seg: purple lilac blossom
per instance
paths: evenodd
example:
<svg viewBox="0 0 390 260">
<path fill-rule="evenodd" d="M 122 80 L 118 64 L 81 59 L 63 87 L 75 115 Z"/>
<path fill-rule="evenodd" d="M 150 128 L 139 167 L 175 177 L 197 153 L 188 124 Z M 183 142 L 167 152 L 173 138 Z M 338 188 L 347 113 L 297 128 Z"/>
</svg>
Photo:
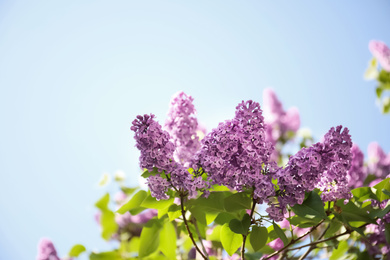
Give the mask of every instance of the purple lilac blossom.
<svg viewBox="0 0 390 260">
<path fill-rule="evenodd" d="M 351 151 L 352 155 L 351 166 L 347 173 L 348 182 L 348 186 L 352 189 L 360 187 L 362 187 L 365 180 L 368 174 L 366 167 L 364 165 L 364 154 L 356 144 L 353 144 Z"/>
<path fill-rule="evenodd" d="M 298 237 L 299 237 L 304 234 L 311 229 L 309 228 L 303 228 L 297 227 L 293 225 L 291 225 L 291 226 L 293 229 L 293 234 Z M 282 221 L 278 223 L 281 228 L 286 228 L 284 229 L 289 230 L 290 229 L 290 223 L 287 218 L 290 217 L 289 214 L 287 214 L 283 217 L 285 217 Z M 292 212 L 290 213 L 291 217 L 295 215 L 294 212 Z"/>
<path fill-rule="evenodd" d="M 175 149 L 174 144 L 170 141 L 170 137 L 168 133 L 162 129 L 161 125 L 156 121 L 154 119 L 155 116 L 152 114 L 148 115 L 146 114 L 143 116 L 139 116 L 132 122 L 133 126 L 132 125 L 131 130 L 135 132 L 136 147 L 141 151 L 140 162 L 140 166 L 142 169 L 145 168 L 149 171 L 152 171 L 155 166 L 159 172 L 166 171 L 167 173 L 171 172 L 173 165 L 172 161 L 173 157 L 174 149 Z"/>
<path fill-rule="evenodd" d="M 322 192 L 321 196 L 323 201 L 330 201 L 343 198 L 350 198 L 351 194 L 348 187 L 347 172 L 350 167 L 350 162 L 352 158 L 351 152 L 352 142 L 347 127 L 341 133 L 342 125 L 335 128 L 332 127 L 324 137 L 324 140 L 313 145 L 307 148 L 303 148 L 290 158 L 286 167 L 278 171 L 276 175 L 280 191 L 278 198 L 279 204 L 271 204 L 271 207 L 266 210 L 273 219 L 277 221 L 281 221 L 286 213 L 286 205 L 292 206 L 303 203 L 306 191 L 310 191 L 314 188 L 319 188 Z"/>
<path fill-rule="evenodd" d="M 152 171 L 155 167 L 160 173 L 165 172 L 166 175 L 170 175 L 168 180 L 158 175 L 148 177 L 147 183 L 153 197 L 159 200 L 162 199 L 168 199 L 169 197 L 166 193 L 170 187 L 174 187 L 178 190 L 187 191 L 189 198 L 193 198 L 197 196 L 197 190 L 204 190 L 207 186 L 200 176 L 193 178 L 184 166 L 176 162 L 173 158 L 173 154 L 175 150 L 175 145 L 169 140 L 171 139 L 169 133 L 163 130 L 160 124 L 154 120 L 154 114 L 149 115 L 139 116 L 132 123 L 131 130 L 135 132 L 136 146 L 141 152 L 140 161 L 140 167 Z"/>
<path fill-rule="evenodd" d="M 284 245 L 283 241 L 279 238 L 276 239 L 268 243 L 268 247 L 269 245 L 273 250 L 277 251 L 283 248 L 284 246 Z M 270 260 L 274 260 L 279 259 L 279 255 L 276 255 L 270 258 L 268 259 Z M 265 255 L 260 259 L 263 259 L 267 257 L 269 255 Z"/>
<path fill-rule="evenodd" d="M 212 130 L 202 141 L 202 147 L 195 157 L 194 169 L 202 168 L 208 175 L 209 180 L 214 184 L 223 185 L 236 190 L 240 191 L 246 188 L 254 188 L 254 197 L 259 203 L 268 202 L 268 196 L 274 196 L 274 190 L 272 182 L 272 175 L 277 165 L 269 163 L 270 154 L 273 148 L 272 144 L 265 140 L 264 125 L 262 111 L 259 104 L 250 100 L 239 104 L 236 108 L 236 114 L 234 120 L 228 120 L 219 124 L 217 128 Z M 267 174 L 263 173 L 268 170 Z"/>
<path fill-rule="evenodd" d="M 290 138 L 288 134 L 289 132 L 294 133 L 299 129 L 300 125 L 300 118 L 298 109 L 294 107 L 291 108 L 286 111 L 283 108 L 282 104 L 277 97 L 275 92 L 271 89 L 265 89 L 263 92 L 264 114 L 264 118 L 266 125 L 266 139 L 270 142 L 275 146 L 278 140 L 284 142 Z M 271 157 L 273 161 L 277 161 L 279 156 L 279 152 L 276 148 L 273 152 Z"/>
<path fill-rule="evenodd" d="M 388 213 L 382 218 L 377 220 L 377 225 L 371 224 L 366 227 L 366 232 L 371 234 L 367 236 L 369 241 L 365 241 L 368 251 L 372 256 L 383 255 L 388 255 L 390 252 L 390 244 L 386 241 L 385 229 L 386 225 L 390 223 L 390 213 Z M 371 205 L 376 206 L 383 210 L 388 204 L 389 200 L 385 200 L 380 203 L 376 202 Z"/>
<path fill-rule="evenodd" d="M 390 49 L 384 42 L 373 40 L 369 42 L 369 49 L 374 57 L 378 60 L 379 64 L 381 65 L 384 70 L 390 72 Z"/>
<path fill-rule="evenodd" d="M 196 116 L 196 112 L 195 108 L 193 104 L 193 98 L 183 92 L 180 92 L 172 97 L 167 119 L 165 123 L 165 127 L 169 133 L 175 146 L 174 159 L 179 163 L 188 166 L 195 153 L 199 150 L 200 146 L 200 142 L 197 133 L 198 124 Z"/>
<path fill-rule="evenodd" d="M 42 238 L 39 243 L 38 246 L 38 254 L 36 259 L 39 260 L 59 260 L 61 259 L 57 256 L 57 252 L 51 240 L 50 240 L 46 238 Z"/>
<path fill-rule="evenodd" d="M 143 225 L 145 224 L 151 219 L 156 216 L 157 216 L 157 210 L 151 209 L 147 210 L 146 210 L 139 214 L 135 215 L 131 215 L 130 212 L 126 212 L 126 213 L 122 215 L 118 214 L 115 216 L 115 220 L 117 223 L 119 227 L 119 232 L 121 233 L 125 231 L 129 233 L 134 236 L 139 236 L 142 230 Z"/>
<path fill-rule="evenodd" d="M 211 241 L 204 240 L 203 242 L 202 242 L 206 251 L 209 256 L 217 256 L 217 251 L 214 249 Z M 197 252 L 196 251 L 195 247 L 192 247 L 189 252 L 188 255 L 188 259 L 196 259 Z"/>
<path fill-rule="evenodd" d="M 390 174 L 390 152 L 387 156 L 385 153 L 378 143 L 374 142 L 369 144 L 368 149 L 368 170 L 370 174 L 373 174 L 379 178 L 383 178 L 389 174 Z"/>
</svg>

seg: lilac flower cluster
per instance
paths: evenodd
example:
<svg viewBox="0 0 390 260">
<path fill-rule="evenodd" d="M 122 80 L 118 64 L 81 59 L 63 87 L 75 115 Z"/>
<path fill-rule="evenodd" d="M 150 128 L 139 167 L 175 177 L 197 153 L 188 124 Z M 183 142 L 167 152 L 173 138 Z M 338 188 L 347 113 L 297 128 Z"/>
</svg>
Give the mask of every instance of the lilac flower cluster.
<svg viewBox="0 0 390 260">
<path fill-rule="evenodd" d="M 46 238 L 42 238 L 39 243 L 38 246 L 38 254 L 36 259 L 39 260 L 59 260 L 61 259 L 57 256 L 57 252 L 51 240 L 50 240 Z"/>
<path fill-rule="evenodd" d="M 274 188 L 272 182 L 272 175 L 277 165 L 269 163 L 270 155 L 274 146 L 265 140 L 264 120 L 260 106 L 257 102 L 249 101 L 240 103 L 236 108 L 236 113 L 233 120 L 229 120 L 219 124 L 217 128 L 212 130 L 202 141 L 202 146 L 195 158 L 194 169 L 201 169 L 208 174 L 208 178 L 213 184 L 224 185 L 232 189 L 240 191 L 246 188 L 254 188 L 254 198 L 261 203 L 268 200 L 268 196 L 274 196 Z"/>
<path fill-rule="evenodd" d="M 279 205 L 273 204 L 267 210 L 270 216 L 277 221 L 281 221 L 286 213 L 286 205 L 292 206 L 303 202 L 306 191 L 310 191 L 314 188 L 319 188 L 322 192 L 322 197 L 323 201 L 330 201 L 342 198 L 350 198 L 351 195 L 348 187 L 347 176 L 347 172 L 350 167 L 352 157 L 351 152 L 352 142 L 347 127 L 342 131 L 342 125 L 335 128 L 332 127 L 324 137 L 324 142 L 319 142 L 308 148 L 303 148 L 294 155 L 290 157 L 288 164 L 284 169 L 280 169 L 276 174 L 280 191 L 278 199 Z"/>
<path fill-rule="evenodd" d="M 388 213 L 382 218 L 377 220 L 377 225 L 373 224 L 368 225 L 365 232 L 369 233 L 368 237 L 368 241 L 366 241 L 366 246 L 370 255 L 374 256 L 381 255 L 388 255 L 390 252 L 390 244 L 387 242 L 385 232 L 386 225 L 390 223 L 390 213 Z M 385 200 L 380 203 L 375 203 L 379 208 L 384 209 L 387 205 L 389 200 Z"/>
<path fill-rule="evenodd" d="M 356 144 L 353 144 L 351 151 L 352 155 L 351 166 L 347 173 L 348 182 L 348 186 L 352 189 L 360 187 L 362 187 L 365 180 L 368 174 L 367 169 L 364 165 L 364 154 Z"/>
<path fill-rule="evenodd" d="M 292 137 L 289 135 L 296 133 L 300 126 L 300 118 L 298 109 L 294 107 L 291 108 L 286 111 L 283 108 L 282 104 L 277 97 L 275 93 L 272 89 L 265 89 L 263 92 L 264 114 L 266 126 L 266 140 L 270 141 L 275 147 L 278 141 L 285 142 Z M 272 160 L 277 161 L 279 156 L 280 151 L 277 149 L 275 149 L 272 154 Z"/>
<path fill-rule="evenodd" d="M 196 112 L 195 108 L 193 104 L 193 98 L 187 95 L 183 92 L 180 92 L 173 96 L 168 114 L 168 117 L 165 123 L 165 127 L 169 133 L 175 146 L 175 150 L 174 157 L 176 161 L 185 166 L 188 166 L 192 159 L 194 154 L 199 150 L 200 146 L 200 142 L 196 132 L 198 127 L 198 123 L 195 116 Z"/>
<path fill-rule="evenodd" d="M 194 152 L 194 145 L 188 139 L 194 138 L 192 132 L 196 131 L 197 123 L 194 123 L 192 115 L 194 111 L 193 106 L 187 103 L 192 102 L 192 98 L 184 94 L 177 97 L 174 103 L 182 105 L 173 107 L 179 110 L 171 109 L 171 116 L 180 114 L 181 120 L 170 122 L 168 128 L 172 130 L 175 135 L 173 139 L 168 132 L 163 130 L 160 124 L 154 120 L 154 114 L 149 115 L 139 116 L 133 121 L 131 130 L 135 132 L 136 146 L 141 152 L 140 161 L 140 167 L 152 171 L 155 167 L 160 174 L 149 176 L 147 182 L 152 195 L 159 200 L 168 198 L 167 192 L 169 188 L 188 193 L 189 198 L 196 197 L 198 190 L 204 190 L 208 185 L 203 181 L 201 176 L 194 176 L 188 172 L 182 163 L 187 164 L 190 159 L 188 155 Z M 181 161 L 177 163 L 174 159 L 174 152 Z M 184 127 L 185 131 L 180 132 L 180 127 Z M 175 141 L 179 148 L 174 144 L 171 140 Z M 177 99 L 183 99 L 181 102 Z M 190 127 L 189 121 L 192 122 Z M 191 120 L 187 118 L 191 116 Z"/>
<path fill-rule="evenodd" d="M 379 145 L 378 143 L 374 142 L 369 144 L 368 151 L 368 170 L 370 174 L 374 174 L 376 177 L 381 178 L 385 178 L 389 173 L 390 175 L 390 152 L 387 156 L 385 153 Z"/>
<path fill-rule="evenodd" d="M 369 49 L 373 55 L 378 61 L 384 70 L 390 72 L 390 50 L 388 46 L 384 43 L 380 41 L 372 40 L 369 44 Z"/>
</svg>

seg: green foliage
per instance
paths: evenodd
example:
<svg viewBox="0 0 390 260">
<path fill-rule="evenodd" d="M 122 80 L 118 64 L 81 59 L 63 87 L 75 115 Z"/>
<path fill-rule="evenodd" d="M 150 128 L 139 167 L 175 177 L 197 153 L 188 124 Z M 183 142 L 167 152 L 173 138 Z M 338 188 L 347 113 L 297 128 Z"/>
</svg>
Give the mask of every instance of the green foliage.
<svg viewBox="0 0 390 260">
<path fill-rule="evenodd" d="M 251 207 L 251 203 L 252 201 L 248 193 L 236 193 L 224 199 L 224 206 L 227 212 L 228 211 L 229 212 L 236 211 L 244 209 L 250 209 Z"/>
<path fill-rule="evenodd" d="M 122 260 L 122 258 L 120 254 L 116 251 L 108 251 L 110 252 L 94 253 L 92 252 L 90 255 L 89 259 L 92 260 Z"/>
<path fill-rule="evenodd" d="M 101 213 L 100 219 L 100 223 L 102 228 L 102 234 L 101 234 L 104 239 L 109 240 L 113 234 L 117 231 L 118 227 L 118 226 L 115 220 L 115 214 L 108 207 L 108 205 L 110 198 L 109 194 L 107 192 L 100 200 L 96 202 L 95 206 L 100 209 Z"/>
<path fill-rule="evenodd" d="M 242 235 L 233 232 L 230 228 L 228 224 L 224 224 L 221 229 L 220 237 L 221 241 L 223 247 L 230 256 L 232 256 L 238 249 L 242 243 Z"/>
<path fill-rule="evenodd" d="M 249 239 L 251 245 L 255 252 L 256 251 L 257 251 L 264 247 L 268 239 L 268 232 L 267 228 L 254 226 L 250 234 Z"/>
<path fill-rule="evenodd" d="M 381 203 L 383 200 L 390 199 L 389 193 L 390 191 L 390 178 L 387 178 L 379 183 L 373 187 L 375 191 L 376 196 Z"/>
<path fill-rule="evenodd" d="M 82 253 L 86 251 L 86 249 L 83 245 L 79 244 L 75 244 L 77 245 L 74 245 L 71 249 L 68 254 L 69 257 L 77 257 Z"/>
<path fill-rule="evenodd" d="M 177 240 L 175 228 L 173 224 L 169 221 L 166 221 L 161 230 L 160 235 L 160 249 L 161 251 L 167 258 L 172 259 L 176 259 L 176 246 Z"/>
<path fill-rule="evenodd" d="M 319 195 L 315 192 L 313 191 L 309 193 L 307 197 L 301 205 L 297 204 L 292 207 L 292 209 L 296 215 L 305 219 L 309 219 L 315 221 L 319 221 L 327 218 L 327 216 L 324 209 L 324 204 L 321 199 Z"/>
<path fill-rule="evenodd" d="M 134 194 L 132 198 L 117 210 L 118 213 L 123 214 L 133 209 L 138 208 L 145 199 L 147 196 L 147 192 L 143 190 L 141 190 Z"/>
<path fill-rule="evenodd" d="M 162 226 L 160 222 L 155 219 L 151 219 L 153 220 L 149 221 L 148 225 L 143 228 L 141 233 L 139 247 L 139 257 L 144 257 L 148 256 L 154 252 L 159 248 L 160 240 L 160 233 Z"/>
<path fill-rule="evenodd" d="M 347 241 L 346 242 L 345 240 L 340 242 L 337 249 L 334 249 L 332 254 L 329 260 L 336 260 L 345 259 L 343 257 L 348 250 L 349 247 Z"/>
<path fill-rule="evenodd" d="M 283 241 L 284 245 L 287 245 L 289 241 L 288 240 L 284 232 L 280 227 L 279 225 L 274 222 L 273 224 L 273 228 L 279 238 Z"/>
<path fill-rule="evenodd" d="M 229 226 L 231 230 L 235 233 L 245 235 L 248 233 L 248 230 L 250 226 L 251 222 L 250 216 L 247 214 L 246 213 L 241 221 L 237 219 L 233 219 L 229 222 Z"/>
</svg>

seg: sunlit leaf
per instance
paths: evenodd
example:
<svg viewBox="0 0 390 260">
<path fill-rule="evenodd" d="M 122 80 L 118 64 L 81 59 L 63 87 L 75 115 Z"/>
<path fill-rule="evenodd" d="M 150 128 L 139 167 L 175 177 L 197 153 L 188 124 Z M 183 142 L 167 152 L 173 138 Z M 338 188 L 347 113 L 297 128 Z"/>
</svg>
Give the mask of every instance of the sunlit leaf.
<svg viewBox="0 0 390 260">
<path fill-rule="evenodd" d="M 259 250 L 266 244 L 268 237 L 268 232 L 267 228 L 254 226 L 250 234 L 249 240 L 251 245 L 255 252 Z"/>
<path fill-rule="evenodd" d="M 221 229 L 220 237 L 221 241 L 223 247 L 230 256 L 231 256 L 237 251 L 241 244 L 243 239 L 242 235 L 234 233 L 230 228 L 228 224 L 224 224 Z"/>
</svg>

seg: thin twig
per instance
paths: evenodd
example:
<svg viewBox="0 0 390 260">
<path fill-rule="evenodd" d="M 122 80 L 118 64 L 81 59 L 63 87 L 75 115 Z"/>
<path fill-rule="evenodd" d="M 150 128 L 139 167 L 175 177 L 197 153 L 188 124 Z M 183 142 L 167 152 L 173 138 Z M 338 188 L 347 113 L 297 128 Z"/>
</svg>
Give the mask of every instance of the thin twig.
<svg viewBox="0 0 390 260">
<path fill-rule="evenodd" d="M 309 255 L 312 250 L 316 248 L 316 246 L 314 245 L 310 246 L 309 249 L 297 260 L 302 260 L 307 256 Z M 330 227 L 330 223 L 325 230 L 323 232 L 318 238 L 318 240 L 321 240 L 322 238 Z"/>
<path fill-rule="evenodd" d="M 197 222 L 195 218 L 193 218 L 194 222 L 193 223 L 195 227 L 200 243 L 203 250 L 204 255 L 208 258 L 209 258 L 209 256 L 203 243 L 201 235 L 198 227 Z"/>
<path fill-rule="evenodd" d="M 262 260 L 265 260 L 270 259 L 272 257 L 279 254 L 285 250 L 290 246 L 298 241 L 312 232 L 320 225 L 324 222 L 324 219 L 319 222 L 319 223 L 314 226 L 308 231 L 306 233 L 295 239 L 293 239 L 285 246 L 281 249 L 269 255 Z"/>
<path fill-rule="evenodd" d="M 183 218 L 187 231 L 192 242 L 195 247 L 196 251 L 198 251 L 201 255 L 204 258 L 202 259 L 208 260 L 208 257 L 205 256 L 199 248 L 196 243 L 193 236 L 192 231 L 191 233 L 190 229 L 188 225 L 188 222 L 185 216 L 184 203 L 184 196 L 181 195 L 180 197 L 181 199 L 181 210 Z"/>
<path fill-rule="evenodd" d="M 351 233 L 356 230 L 349 229 L 342 233 L 326 239 L 316 241 L 302 246 L 296 247 L 288 250 L 298 250 L 308 246 L 316 245 L 321 243 L 335 239 L 341 236 L 347 235 Z M 359 227 L 360 228 L 367 226 L 367 225 L 371 223 L 367 223 Z"/>
<path fill-rule="evenodd" d="M 243 235 L 243 240 L 241 250 L 241 259 L 244 260 L 245 260 L 245 247 L 247 235 Z M 250 219 L 252 223 L 253 212 L 254 214 L 256 203 L 255 199 L 251 200 L 254 201 L 251 203 L 253 203 L 250 214 Z"/>
</svg>

